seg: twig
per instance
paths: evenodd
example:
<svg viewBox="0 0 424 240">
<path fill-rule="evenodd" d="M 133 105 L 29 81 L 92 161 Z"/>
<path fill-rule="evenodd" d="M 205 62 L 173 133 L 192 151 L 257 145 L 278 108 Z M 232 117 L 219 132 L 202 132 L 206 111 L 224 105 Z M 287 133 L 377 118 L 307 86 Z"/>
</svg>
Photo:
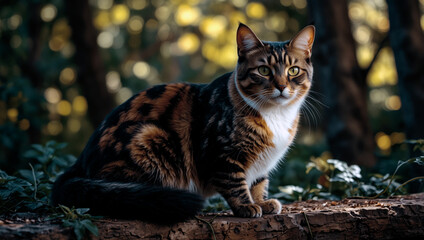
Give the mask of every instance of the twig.
<svg viewBox="0 0 424 240">
<path fill-rule="evenodd" d="M 391 185 L 399 168 L 408 163 L 410 163 L 414 162 L 417 158 L 411 158 L 405 161 L 399 161 L 399 162 L 394 172 L 390 178 L 389 184 L 386 187 L 383 191 L 374 196 L 368 197 L 358 196 L 353 198 L 360 199 L 375 199 L 379 197 L 387 191 Z M 410 180 L 408 180 L 408 181 L 401 185 L 402 186 L 410 182 Z M 411 179 L 411 181 L 415 180 L 417 179 Z M 416 178 L 420 178 L 422 177 L 418 177 Z M 394 191 L 398 190 L 398 188 Z"/>
<path fill-rule="evenodd" d="M 420 177 L 416 177 L 408 180 L 396 188 L 391 195 L 393 195 L 398 190 L 402 187 L 409 183 L 410 182 L 420 179 L 424 179 L 424 176 L 418 176 Z"/>
<path fill-rule="evenodd" d="M 207 224 L 211 230 L 213 235 L 213 239 L 216 240 L 216 237 L 214 229 L 211 223 L 213 222 L 213 220 L 218 216 L 216 215 L 208 221 L 204 219 L 200 218 L 197 216 L 195 216 L 196 219 L 203 222 Z"/>
<path fill-rule="evenodd" d="M 308 220 L 307 216 L 305 212 L 303 212 L 303 214 L 305 218 L 309 231 L 309 233 L 311 237 L 312 240 L 313 238 L 313 234 Z"/>
</svg>

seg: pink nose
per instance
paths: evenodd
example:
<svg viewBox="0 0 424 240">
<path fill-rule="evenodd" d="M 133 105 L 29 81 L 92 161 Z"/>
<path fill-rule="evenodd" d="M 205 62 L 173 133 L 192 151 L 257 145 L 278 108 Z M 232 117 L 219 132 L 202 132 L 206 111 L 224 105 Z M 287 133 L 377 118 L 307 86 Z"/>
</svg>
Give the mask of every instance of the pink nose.
<svg viewBox="0 0 424 240">
<path fill-rule="evenodd" d="M 288 86 L 286 85 L 278 85 L 278 88 L 281 92 L 285 90 L 284 89 Z"/>
</svg>

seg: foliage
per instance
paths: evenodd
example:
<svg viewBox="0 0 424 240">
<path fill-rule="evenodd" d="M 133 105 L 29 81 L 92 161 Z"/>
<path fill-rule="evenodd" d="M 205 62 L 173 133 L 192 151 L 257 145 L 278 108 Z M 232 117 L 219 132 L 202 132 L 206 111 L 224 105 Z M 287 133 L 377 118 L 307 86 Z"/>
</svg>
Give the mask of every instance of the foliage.
<svg viewBox="0 0 424 240">
<path fill-rule="evenodd" d="M 75 157 L 74 156 L 61 153 L 61 151 L 66 145 L 66 144 L 50 141 L 45 146 L 34 144 L 31 149 L 24 153 L 25 158 L 34 159 L 34 165 L 29 163 L 30 169 L 24 169 L 18 170 L 18 176 L 8 176 L 5 172 L 1 171 L 1 190 L 0 188 L 1 203 L 0 208 L 1 212 L 9 212 L 24 211 L 41 212 L 51 211 L 49 196 L 53 183 L 58 175 L 62 172 L 64 168 L 75 161 Z"/>
<path fill-rule="evenodd" d="M 228 210 L 230 209 L 227 203 L 223 197 L 218 195 L 214 196 L 213 196 L 207 199 L 205 205 L 207 206 L 201 211 L 206 212 L 217 212 L 221 211 Z"/>
<path fill-rule="evenodd" d="M 344 162 L 335 159 L 331 159 L 326 152 L 319 157 L 311 157 L 311 161 L 306 166 L 306 174 L 318 172 L 319 176 L 316 183 L 305 187 L 297 186 L 293 185 L 279 186 L 277 191 L 274 192 L 273 197 L 286 201 L 298 201 L 310 199 L 326 199 L 337 200 L 348 197 L 370 198 L 385 197 L 391 196 L 395 194 L 406 194 L 405 185 L 412 181 L 424 179 L 424 176 L 412 178 L 402 184 L 397 181 L 400 177 L 396 175 L 401 167 L 412 164 L 424 165 L 424 156 L 414 157 L 404 161 L 398 161 L 396 168 L 392 175 L 376 173 L 372 174 L 368 177 L 363 177 L 361 168 L 356 165 L 349 166 Z M 405 142 L 414 145 L 414 150 L 420 150 L 424 155 L 424 140 L 410 140 Z"/>
<path fill-rule="evenodd" d="M 54 141 L 48 141 L 45 146 L 34 144 L 31 149 L 24 153 L 25 158 L 33 160 L 33 164 L 29 163 L 30 169 L 22 169 L 17 171 L 17 176 L 10 176 L 5 172 L 0 170 L 0 214 L 4 214 L 20 212 L 31 212 L 38 213 L 43 215 L 48 214 L 50 219 L 56 219 L 61 221 L 65 227 L 72 227 L 78 239 L 83 239 L 88 231 L 98 236 L 98 229 L 91 220 L 93 218 L 87 213 L 89 209 L 71 209 L 65 206 L 53 207 L 50 202 L 50 195 L 54 181 L 63 171 L 67 167 L 75 162 L 75 157 L 71 155 L 62 153 L 62 150 L 66 147 L 67 143 L 58 143 Z"/>
<path fill-rule="evenodd" d="M 59 204 L 60 213 L 53 214 L 49 219 L 60 219 L 62 222 L 64 227 L 72 227 L 76 236 L 78 240 L 84 239 L 90 231 L 93 235 L 98 236 L 98 229 L 96 225 L 92 221 L 93 217 L 89 214 L 86 213 L 90 210 L 87 208 L 70 208 Z"/>
</svg>

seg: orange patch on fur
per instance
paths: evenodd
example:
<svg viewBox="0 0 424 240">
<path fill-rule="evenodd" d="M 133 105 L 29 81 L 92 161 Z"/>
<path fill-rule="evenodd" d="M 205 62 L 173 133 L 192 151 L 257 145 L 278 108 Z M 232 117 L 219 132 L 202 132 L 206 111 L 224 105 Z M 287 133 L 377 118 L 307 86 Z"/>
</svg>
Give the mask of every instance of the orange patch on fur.
<svg viewBox="0 0 424 240">
<path fill-rule="evenodd" d="M 111 127 L 104 130 L 102 136 L 99 141 L 99 146 L 102 151 L 103 151 L 108 147 L 112 146 L 112 145 L 115 141 L 113 134 L 116 130 L 119 127 L 115 126 L 113 127 Z"/>
<path fill-rule="evenodd" d="M 151 174 L 153 178 L 157 178 L 162 182 L 163 186 L 181 188 L 187 188 L 187 181 L 185 177 L 185 173 L 180 172 L 181 168 L 175 169 L 170 165 L 169 161 L 174 161 L 176 157 L 172 149 L 168 147 L 169 143 L 169 136 L 167 132 L 152 124 L 148 124 L 143 126 L 134 136 L 130 144 L 128 145 L 128 149 L 130 150 L 133 161 L 147 173 Z M 166 152 L 170 159 L 164 159 L 164 153 Z M 161 152 L 157 152 L 157 149 L 161 149 Z"/>
<path fill-rule="evenodd" d="M 120 161 L 115 161 L 107 164 L 102 167 L 102 168 L 99 172 L 100 175 L 104 175 L 115 171 L 118 169 L 119 171 L 122 167 L 126 166 L 126 162 L 122 160 L 118 160 Z"/>
<path fill-rule="evenodd" d="M 254 202 L 259 203 L 264 201 L 264 196 L 266 189 L 267 191 L 268 180 L 265 180 L 252 187 L 251 188 L 251 194 L 254 201 Z"/>
</svg>

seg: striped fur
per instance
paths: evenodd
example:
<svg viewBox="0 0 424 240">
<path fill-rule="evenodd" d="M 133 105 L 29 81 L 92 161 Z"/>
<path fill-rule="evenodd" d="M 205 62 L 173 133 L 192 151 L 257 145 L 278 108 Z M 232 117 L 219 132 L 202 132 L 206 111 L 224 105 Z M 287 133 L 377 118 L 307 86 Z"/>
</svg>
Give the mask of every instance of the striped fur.
<svg viewBox="0 0 424 240">
<path fill-rule="evenodd" d="M 237 35 L 239 61 L 234 72 L 225 74 L 207 85 L 200 85 L 180 83 L 156 86 L 137 94 L 111 112 L 92 136 L 76 164 L 55 182 L 52 197 L 52 203 L 78 207 L 89 207 L 97 214 L 136 218 L 161 224 L 178 222 L 193 216 L 202 206 L 203 198 L 219 192 L 227 201 L 235 215 L 243 217 L 258 217 L 264 214 L 281 212 L 281 203 L 272 199 L 267 199 L 268 175 L 275 167 L 293 141 L 297 128 L 300 108 L 310 88 L 313 70 L 310 60 L 314 31 L 312 26 L 306 27 L 292 41 L 280 42 L 261 42 L 247 26 L 240 24 Z M 155 217 L 160 215 L 167 216 L 168 220 Z"/>
</svg>

